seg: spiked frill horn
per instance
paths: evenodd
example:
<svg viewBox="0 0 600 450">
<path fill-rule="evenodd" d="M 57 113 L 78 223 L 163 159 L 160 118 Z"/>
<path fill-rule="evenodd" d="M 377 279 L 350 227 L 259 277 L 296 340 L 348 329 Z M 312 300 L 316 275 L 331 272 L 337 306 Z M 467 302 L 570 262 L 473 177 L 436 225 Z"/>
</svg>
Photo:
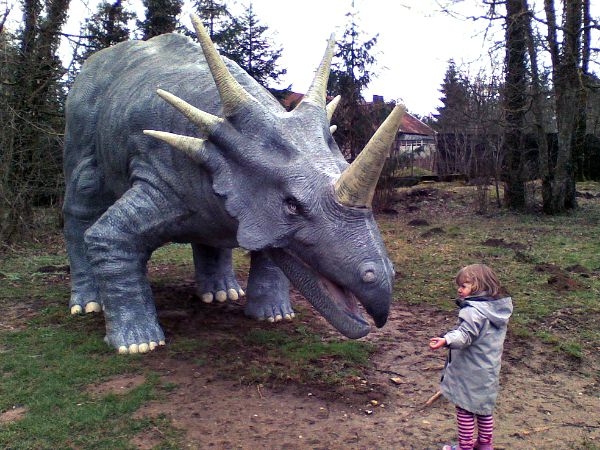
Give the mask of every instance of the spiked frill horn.
<svg viewBox="0 0 600 450">
<path fill-rule="evenodd" d="M 168 92 L 158 88 L 157 93 L 158 95 L 177 109 L 183 114 L 205 134 L 210 135 L 214 128 L 224 121 L 223 119 L 198 109 L 176 96 Z"/>
<path fill-rule="evenodd" d="M 342 174 L 335 184 L 335 192 L 339 202 L 347 206 L 358 207 L 371 207 L 376 186 L 391 145 L 393 142 L 405 112 L 405 105 L 396 105 L 394 109 L 379 128 L 356 159 Z"/>
<path fill-rule="evenodd" d="M 241 104 L 245 103 L 251 100 L 252 98 L 230 73 L 226 67 L 199 18 L 195 14 L 191 14 L 191 19 L 208 65 L 220 95 L 224 113 L 226 117 L 233 115 Z"/>
<path fill-rule="evenodd" d="M 300 103 L 309 102 L 313 103 L 325 109 L 327 84 L 329 76 L 335 43 L 335 36 L 332 34 L 329 39 L 327 48 L 324 56 L 316 72 L 312 83 L 306 94 Z"/>
<path fill-rule="evenodd" d="M 336 109 L 341 99 L 341 95 L 339 95 L 334 98 L 331 101 L 327 106 L 326 108 L 328 121 L 331 122 L 331 120 Z"/>
<path fill-rule="evenodd" d="M 208 158 L 205 152 L 205 144 L 206 140 L 193 137 L 180 135 L 171 133 L 153 130 L 144 130 L 143 133 L 163 141 L 185 153 L 199 163 L 205 163 Z"/>
</svg>

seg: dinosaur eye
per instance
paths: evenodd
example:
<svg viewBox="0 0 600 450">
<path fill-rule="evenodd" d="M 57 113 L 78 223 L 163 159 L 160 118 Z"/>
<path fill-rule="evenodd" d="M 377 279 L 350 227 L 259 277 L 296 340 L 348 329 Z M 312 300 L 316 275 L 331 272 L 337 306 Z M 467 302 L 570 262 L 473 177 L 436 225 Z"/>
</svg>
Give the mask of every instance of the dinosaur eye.
<svg viewBox="0 0 600 450">
<path fill-rule="evenodd" d="M 296 215 L 300 214 L 301 207 L 300 207 L 299 203 L 296 199 L 292 198 L 289 198 L 285 200 L 285 208 L 288 214 L 292 215 Z"/>
</svg>

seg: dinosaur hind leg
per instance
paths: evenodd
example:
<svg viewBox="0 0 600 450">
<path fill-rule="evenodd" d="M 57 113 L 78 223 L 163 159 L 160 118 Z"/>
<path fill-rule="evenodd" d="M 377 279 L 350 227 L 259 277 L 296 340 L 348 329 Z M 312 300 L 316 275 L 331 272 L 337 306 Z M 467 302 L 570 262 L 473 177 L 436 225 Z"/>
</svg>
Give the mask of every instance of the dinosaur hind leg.
<svg viewBox="0 0 600 450">
<path fill-rule="evenodd" d="M 197 244 L 192 244 L 195 270 L 196 288 L 197 295 L 206 303 L 211 303 L 215 298 L 217 301 L 236 300 L 246 294 L 237 282 L 232 265 L 232 250 L 216 248 Z"/>
<path fill-rule="evenodd" d="M 289 281 L 282 271 L 262 252 L 252 252 L 251 257 L 251 264 L 247 288 L 248 294 L 248 301 L 244 311 L 247 316 L 260 320 L 267 320 L 270 322 L 277 322 L 283 319 L 287 320 L 291 320 L 295 315 L 290 302 L 289 290 L 290 286 Z"/>
</svg>

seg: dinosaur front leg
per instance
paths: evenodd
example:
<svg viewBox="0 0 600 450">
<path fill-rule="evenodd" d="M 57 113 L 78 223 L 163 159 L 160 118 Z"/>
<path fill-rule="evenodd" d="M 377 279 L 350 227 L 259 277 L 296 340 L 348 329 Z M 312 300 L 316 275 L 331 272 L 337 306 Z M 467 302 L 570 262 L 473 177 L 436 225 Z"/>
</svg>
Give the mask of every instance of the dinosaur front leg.
<svg viewBox="0 0 600 450">
<path fill-rule="evenodd" d="M 245 310 L 245 315 L 261 320 L 265 319 L 271 322 L 283 320 L 281 319 L 291 320 L 295 315 L 291 306 L 289 295 L 289 281 L 280 269 L 262 252 L 252 252 L 251 257 L 251 264 L 247 289 L 248 300 Z"/>
<path fill-rule="evenodd" d="M 232 265 L 232 250 L 216 248 L 197 244 L 192 244 L 196 283 L 197 286 L 196 291 L 198 296 L 206 303 L 210 303 L 215 299 L 221 303 L 227 299 L 236 300 L 245 294 L 237 282 Z"/>
<path fill-rule="evenodd" d="M 98 312 L 102 309 L 96 283 L 93 275 L 91 266 L 86 254 L 86 246 L 84 240 L 84 233 L 106 210 L 114 201 L 111 195 L 105 192 L 101 176 L 94 158 L 86 157 L 79 161 L 71 170 L 66 170 L 66 190 L 63 208 L 64 216 L 64 234 L 69 258 L 71 283 L 72 288 L 69 307 L 72 314 Z M 67 135 L 65 151 L 66 157 L 79 149 L 74 147 L 72 136 Z M 83 152 L 91 150 L 83 148 Z"/>
<path fill-rule="evenodd" d="M 165 343 L 165 336 L 159 324 L 150 286 L 147 277 L 147 262 L 153 250 L 166 240 L 167 224 L 177 223 L 184 215 L 167 201 L 163 195 L 153 188 L 140 183 L 129 190 L 112 206 L 99 219 L 85 234 L 85 242 L 104 309 L 106 324 L 106 342 L 117 349 L 121 353 L 133 353 L 151 351 L 157 346 Z"/>
</svg>

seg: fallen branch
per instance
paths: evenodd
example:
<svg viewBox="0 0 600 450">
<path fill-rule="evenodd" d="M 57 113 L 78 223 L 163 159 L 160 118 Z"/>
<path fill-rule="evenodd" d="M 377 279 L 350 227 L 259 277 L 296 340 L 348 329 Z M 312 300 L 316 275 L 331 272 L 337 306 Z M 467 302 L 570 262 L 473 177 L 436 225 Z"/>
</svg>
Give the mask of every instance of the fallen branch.
<svg viewBox="0 0 600 450">
<path fill-rule="evenodd" d="M 435 401 L 439 399 L 442 395 L 441 391 L 438 391 L 425 402 L 424 407 L 428 407 L 432 405 Z"/>
</svg>

